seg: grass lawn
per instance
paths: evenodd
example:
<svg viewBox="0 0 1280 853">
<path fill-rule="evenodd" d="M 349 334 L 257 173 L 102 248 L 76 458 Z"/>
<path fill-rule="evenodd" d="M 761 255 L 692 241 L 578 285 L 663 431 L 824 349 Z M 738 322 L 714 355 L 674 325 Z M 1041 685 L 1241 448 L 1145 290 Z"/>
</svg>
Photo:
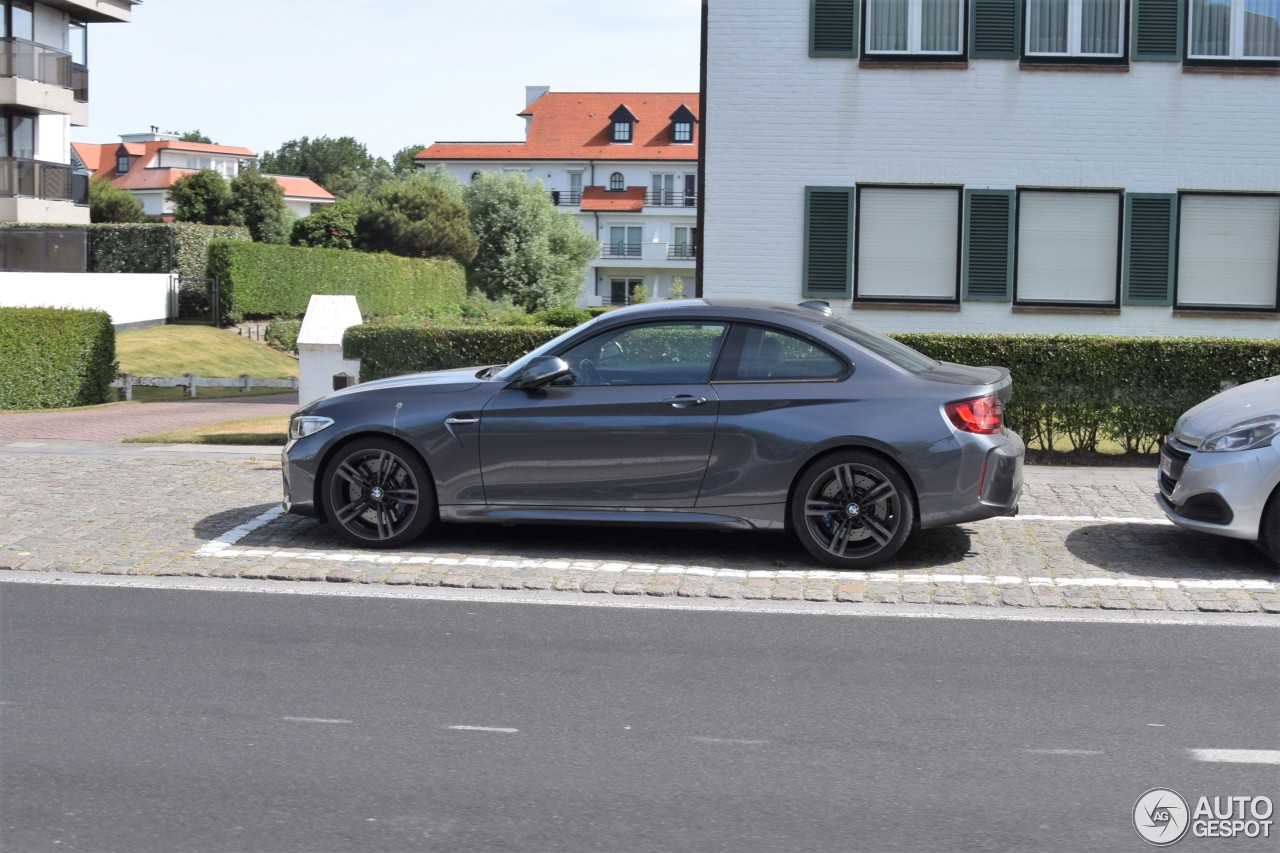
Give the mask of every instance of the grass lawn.
<svg viewBox="0 0 1280 853">
<path fill-rule="evenodd" d="M 246 374 L 256 378 L 279 379 L 298 376 L 298 361 L 279 351 L 239 336 L 233 332 L 207 326 L 185 325 L 165 325 L 138 330 L 121 332 L 117 335 L 116 348 L 120 371 L 140 376 L 173 377 L 189 373 L 202 377 L 230 378 Z M 217 389 L 200 389 L 202 393 Z"/>
<path fill-rule="evenodd" d="M 229 421 L 177 430 L 165 433 L 126 439 L 126 443 L 203 444 L 240 445 L 285 445 L 287 436 L 288 418 L 273 416 Z"/>
</svg>

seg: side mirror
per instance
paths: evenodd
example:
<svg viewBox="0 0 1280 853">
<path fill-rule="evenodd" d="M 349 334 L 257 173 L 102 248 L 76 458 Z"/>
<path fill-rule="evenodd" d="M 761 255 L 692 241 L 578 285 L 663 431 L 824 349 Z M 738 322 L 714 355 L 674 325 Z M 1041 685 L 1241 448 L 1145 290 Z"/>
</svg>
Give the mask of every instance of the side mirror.
<svg viewBox="0 0 1280 853">
<path fill-rule="evenodd" d="M 524 389 L 530 389 L 544 386 L 570 373 L 572 368 L 561 358 L 556 356 L 540 356 L 530 361 L 515 381 L 515 386 Z"/>
</svg>

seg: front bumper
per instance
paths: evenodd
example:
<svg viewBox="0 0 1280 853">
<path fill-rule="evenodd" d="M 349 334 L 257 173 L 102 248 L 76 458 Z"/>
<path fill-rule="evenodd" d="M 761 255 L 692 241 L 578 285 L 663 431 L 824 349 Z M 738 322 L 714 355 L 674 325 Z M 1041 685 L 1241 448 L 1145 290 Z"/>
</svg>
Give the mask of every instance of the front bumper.
<svg viewBox="0 0 1280 853">
<path fill-rule="evenodd" d="M 1280 448 L 1273 445 L 1249 451 L 1202 453 L 1170 436 L 1161 449 L 1161 465 L 1156 477 L 1159 490 L 1155 497 L 1158 505 L 1171 522 L 1180 527 L 1232 538 L 1254 541 L 1258 540 L 1261 517 L 1269 497 L 1280 481 Z"/>
</svg>

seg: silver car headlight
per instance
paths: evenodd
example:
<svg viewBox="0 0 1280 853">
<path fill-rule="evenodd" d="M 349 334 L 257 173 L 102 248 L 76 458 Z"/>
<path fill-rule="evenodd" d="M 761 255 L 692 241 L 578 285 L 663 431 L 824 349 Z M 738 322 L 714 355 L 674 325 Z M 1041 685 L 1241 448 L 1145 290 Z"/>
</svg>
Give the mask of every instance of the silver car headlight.
<svg viewBox="0 0 1280 853">
<path fill-rule="evenodd" d="M 1198 449 L 1203 452 L 1218 452 L 1248 450 L 1269 445 L 1276 436 L 1280 434 L 1280 415 L 1266 415 L 1248 420 L 1208 436 L 1202 443 Z"/>
<path fill-rule="evenodd" d="M 289 439 L 296 440 L 314 434 L 330 426 L 334 423 L 333 419 L 325 417 L 308 415 L 291 417 L 289 428 Z"/>
</svg>

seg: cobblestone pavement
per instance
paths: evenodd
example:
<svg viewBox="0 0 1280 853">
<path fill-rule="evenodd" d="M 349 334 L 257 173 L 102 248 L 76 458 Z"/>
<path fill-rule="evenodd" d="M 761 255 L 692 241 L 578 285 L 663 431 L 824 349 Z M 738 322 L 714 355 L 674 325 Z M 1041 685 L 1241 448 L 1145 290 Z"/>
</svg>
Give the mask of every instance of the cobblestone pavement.
<svg viewBox="0 0 1280 853">
<path fill-rule="evenodd" d="M 1248 543 L 1182 531 L 1165 522 L 1153 500 L 1154 473 L 1145 469 L 1028 467 L 1021 515 L 920 532 L 895 559 L 876 572 L 836 572 L 817 564 L 787 535 L 558 527 L 438 526 L 411 548 L 390 552 L 362 552 L 343 545 L 319 521 L 280 514 L 279 450 L 270 448 L 200 448 L 0 439 L 0 518 L 0 569 L 15 571 L 240 578 L 286 582 L 306 581 L 726 599 L 929 604 L 985 607 L 1195 611 L 1280 614 L 1280 578 L 1275 567 Z"/>
</svg>

